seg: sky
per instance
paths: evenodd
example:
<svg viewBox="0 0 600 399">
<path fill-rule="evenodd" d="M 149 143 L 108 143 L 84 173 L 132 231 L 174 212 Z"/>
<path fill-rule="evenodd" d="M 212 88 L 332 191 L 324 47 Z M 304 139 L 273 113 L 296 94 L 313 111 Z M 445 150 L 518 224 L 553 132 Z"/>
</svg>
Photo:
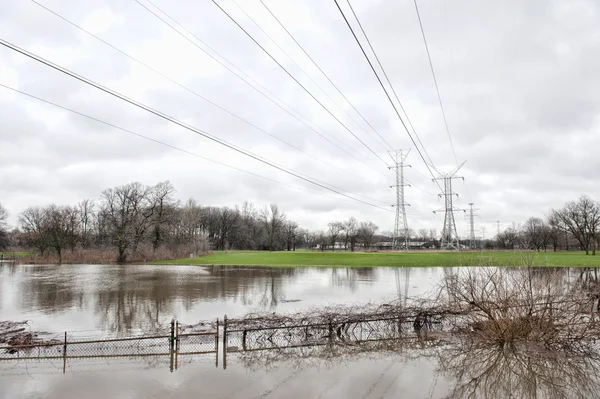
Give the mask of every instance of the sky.
<svg viewBox="0 0 600 399">
<path fill-rule="evenodd" d="M 0 38 L 194 128 L 189 130 L 110 95 L 0 45 L 0 83 L 105 122 L 101 123 L 0 86 L 0 202 L 11 212 L 10 223 L 16 225 L 19 212 L 30 206 L 53 203 L 74 204 L 84 198 L 98 199 L 104 189 L 137 181 L 150 186 L 169 179 L 183 201 L 192 197 L 204 205 L 234 206 L 248 200 L 260 207 L 275 202 L 293 220 L 310 229 L 325 229 L 328 222 L 354 218 L 374 221 L 383 232 L 394 229 L 395 176 L 389 149 L 407 149 L 405 199 L 409 228 L 442 230 L 444 203 L 428 169 L 361 52 L 333 1 L 262 0 L 318 65 L 314 65 L 259 0 L 218 0 L 219 4 L 295 78 L 296 82 L 210 0 L 89 0 L 5 0 L 0 3 Z M 446 131 L 413 0 L 350 0 L 402 104 L 401 115 L 424 158 L 432 160 L 432 174 L 449 173 L 466 160 L 453 181 L 458 235 L 468 235 L 468 221 L 462 210 L 474 202 L 476 235 L 492 238 L 500 221 L 500 230 L 533 216 L 543 217 L 549 210 L 585 194 L 599 200 L 600 96 L 600 4 L 594 0 L 546 1 L 417 0 L 448 124 Z M 199 131 L 298 175 L 293 176 L 198 134 Z M 363 44 L 367 45 L 345 0 L 338 1 Z M 103 40 L 98 40 L 45 9 L 40 4 Z"/>
</svg>

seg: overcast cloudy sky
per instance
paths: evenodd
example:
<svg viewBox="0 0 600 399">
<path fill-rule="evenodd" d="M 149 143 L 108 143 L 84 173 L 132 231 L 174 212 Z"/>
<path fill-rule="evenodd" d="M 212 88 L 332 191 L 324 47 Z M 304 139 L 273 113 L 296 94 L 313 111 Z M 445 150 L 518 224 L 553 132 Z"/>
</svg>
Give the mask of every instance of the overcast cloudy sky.
<svg viewBox="0 0 600 399">
<path fill-rule="evenodd" d="M 458 160 L 467 162 L 459 173 L 466 181 L 455 180 L 456 206 L 464 208 L 472 201 L 479 210 L 478 228 L 489 237 L 495 234 L 495 220 L 505 226 L 545 212 L 584 193 L 599 199 L 600 101 L 600 4 L 596 1 L 503 0 L 419 0 L 419 5 Z M 182 88 L 55 16 L 30 0 L 1 0 L 0 5 L 0 38 L 12 43 L 219 138 L 357 198 L 387 208 L 394 202 L 393 173 L 300 87 L 209 0 L 152 1 L 206 44 L 196 44 L 210 52 L 207 45 L 273 94 L 296 119 L 230 72 L 133 0 L 38 0 L 45 6 L 187 88 Z M 78 202 L 82 197 L 98 198 L 103 189 L 135 181 L 150 185 L 166 179 L 174 184 L 181 199 L 196 198 L 201 204 L 233 206 L 247 200 L 260 205 L 277 202 L 290 218 L 309 228 L 324 228 L 328 221 L 353 217 L 375 221 L 383 231 L 393 229 L 393 213 L 344 198 L 248 158 L 3 47 L 0 47 L 0 83 L 42 98 L 197 155 L 188 154 L 40 102 L 0 87 L 0 201 L 10 210 L 13 225 L 19 212 L 31 205 Z M 351 35 L 333 1 L 263 0 L 346 96 L 393 148 L 411 149 L 406 176 L 414 186 L 406 189 L 410 228 L 442 228 L 443 215 L 431 212 L 444 206 L 427 171 Z M 457 167 L 444 126 L 412 0 L 351 0 L 354 7 L 397 92 L 408 115 L 435 166 L 443 172 Z M 365 124 L 257 0 L 236 0 L 247 15 L 230 0 L 221 0 L 221 5 L 378 156 L 390 163 L 387 145 Z M 248 18 L 249 14 L 304 71 L 306 75 Z M 466 218 L 457 213 L 458 234 L 467 234 Z M 267 180 L 206 160 L 201 156 L 271 179 Z M 249 124 L 208 103 L 200 95 L 251 123 Z M 350 15 L 346 1 L 340 0 L 341 7 Z M 161 15 L 147 0 L 139 1 Z"/>
</svg>

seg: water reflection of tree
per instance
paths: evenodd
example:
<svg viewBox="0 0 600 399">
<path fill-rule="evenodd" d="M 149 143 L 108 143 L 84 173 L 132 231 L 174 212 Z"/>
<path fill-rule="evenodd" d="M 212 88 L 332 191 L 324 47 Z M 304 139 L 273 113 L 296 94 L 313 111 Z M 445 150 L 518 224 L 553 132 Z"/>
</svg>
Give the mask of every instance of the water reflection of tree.
<svg viewBox="0 0 600 399">
<path fill-rule="evenodd" d="M 456 380 L 456 384 L 448 397 L 453 399 L 468 398 L 587 398 L 600 396 L 600 353 L 597 348 L 585 353 L 555 352 L 540 347 L 505 345 L 494 345 L 487 343 L 470 342 L 465 344 L 447 346 L 439 352 L 440 370 L 449 377 Z"/>
<path fill-rule="evenodd" d="M 21 292 L 22 301 L 20 305 L 23 309 L 29 311 L 34 310 L 38 310 L 44 313 L 50 313 L 61 312 L 75 306 L 84 307 L 84 293 L 81 286 L 76 285 L 73 280 L 69 275 L 62 272 L 66 266 L 29 266 L 25 272 L 26 276 L 19 285 Z"/>
<path fill-rule="evenodd" d="M 295 275 L 294 269 L 214 267 L 203 269 L 208 273 L 179 273 L 164 269 L 134 273 L 124 268 L 110 278 L 97 293 L 97 313 L 101 315 L 101 325 L 103 329 L 118 332 L 134 329 L 151 329 L 158 328 L 176 314 L 176 304 L 180 304 L 188 311 L 200 301 L 216 301 L 228 299 L 239 301 L 245 305 L 251 305 L 256 297 L 261 309 L 273 309 L 284 299 L 283 281 L 285 276 Z M 190 323 L 198 320 L 185 320 Z"/>
</svg>

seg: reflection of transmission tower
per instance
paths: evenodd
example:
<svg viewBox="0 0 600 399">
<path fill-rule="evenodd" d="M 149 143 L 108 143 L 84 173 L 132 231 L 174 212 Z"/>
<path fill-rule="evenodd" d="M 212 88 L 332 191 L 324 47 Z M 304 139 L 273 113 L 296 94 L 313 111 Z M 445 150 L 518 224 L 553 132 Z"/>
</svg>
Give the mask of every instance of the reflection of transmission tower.
<svg viewBox="0 0 600 399">
<path fill-rule="evenodd" d="M 446 174 L 443 174 L 438 171 L 440 176 L 434 180 L 442 180 L 444 185 L 443 192 L 439 197 L 444 197 L 445 202 L 445 206 L 443 210 L 445 214 L 443 228 L 442 232 L 441 249 L 454 249 L 459 250 L 460 248 L 459 240 L 457 232 L 454 214 L 455 211 L 460 211 L 461 209 L 454 208 L 453 203 L 453 197 L 459 195 L 452 191 L 452 180 L 459 178 L 465 179 L 463 177 L 455 176 L 459 169 L 463 166 L 465 161 L 451 172 Z"/>
<path fill-rule="evenodd" d="M 395 165 L 389 168 L 396 170 L 396 184 L 389 187 L 396 188 L 396 196 L 395 213 L 395 218 L 393 242 L 393 248 L 398 249 L 403 248 L 407 250 L 409 249 L 409 234 L 405 207 L 406 205 L 411 206 L 404 202 L 404 187 L 408 185 L 404 183 L 404 167 L 406 166 L 410 167 L 410 165 L 405 165 L 404 163 L 410 151 L 409 149 L 404 155 L 402 150 L 397 150 L 393 151 L 388 151 Z M 404 243 L 401 244 L 400 239 L 401 232 L 404 237 Z"/>
</svg>

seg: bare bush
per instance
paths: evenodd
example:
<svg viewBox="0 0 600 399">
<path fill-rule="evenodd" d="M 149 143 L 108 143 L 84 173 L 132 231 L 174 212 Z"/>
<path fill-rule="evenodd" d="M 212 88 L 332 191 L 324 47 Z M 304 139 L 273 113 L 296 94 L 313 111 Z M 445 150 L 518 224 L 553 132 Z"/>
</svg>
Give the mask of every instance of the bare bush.
<svg viewBox="0 0 600 399">
<path fill-rule="evenodd" d="M 456 330 L 471 333 L 479 340 L 504 344 L 519 341 L 541 342 L 548 347 L 555 345 L 562 346 L 566 340 L 590 338 L 597 333 L 595 326 L 588 317 L 592 308 L 592 299 L 584 290 L 570 289 L 563 280 L 563 274 L 552 269 L 537 269 L 529 268 L 495 268 L 461 269 L 445 277 L 440 295 L 442 306 L 463 310 L 464 316 L 453 320 Z"/>
</svg>

